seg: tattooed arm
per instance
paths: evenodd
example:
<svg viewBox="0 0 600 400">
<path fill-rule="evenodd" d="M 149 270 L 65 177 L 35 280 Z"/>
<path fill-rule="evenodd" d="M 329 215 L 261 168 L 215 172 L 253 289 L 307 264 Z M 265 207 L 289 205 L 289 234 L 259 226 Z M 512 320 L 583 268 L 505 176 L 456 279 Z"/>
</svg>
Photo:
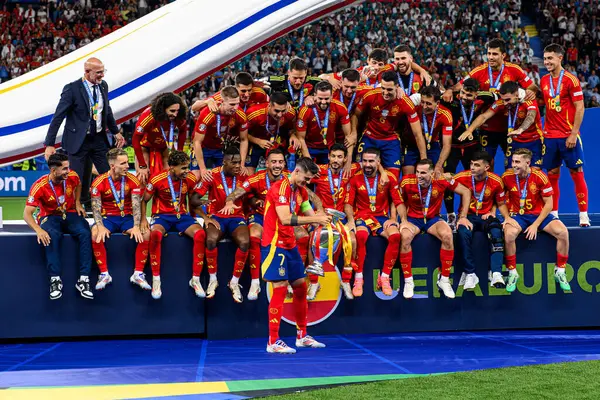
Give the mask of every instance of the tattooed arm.
<svg viewBox="0 0 600 400">
<path fill-rule="evenodd" d="M 133 194 L 135 195 L 132 195 L 132 208 L 133 212 L 134 226 L 139 226 L 141 221 L 141 196 L 137 194 Z"/>
<path fill-rule="evenodd" d="M 523 122 L 519 128 L 520 132 L 521 133 L 527 130 L 534 122 L 538 112 L 536 108 L 532 110 L 528 110 L 527 114 Z"/>
<path fill-rule="evenodd" d="M 95 222 L 99 227 L 103 227 L 102 214 L 102 209 L 101 198 L 99 197 L 92 197 L 91 200 L 91 204 L 93 217 Z"/>
<path fill-rule="evenodd" d="M 226 197 L 226 203 L 231 202 L 233 203 L 234 202 L 246 194 L 246 192 L 243 188 L 239 187 L 238 186 L 235 190 Z"/>
<path fill-rule="evenodd" d="M 308 193 L 309 201 L 313 204 L 314 208 L 317 213 L 321 213 L 324 212 L 323 205 L 321 200 L 313 191 L 308 188 L 306 188 L 306 189 Z"/>
</svg>

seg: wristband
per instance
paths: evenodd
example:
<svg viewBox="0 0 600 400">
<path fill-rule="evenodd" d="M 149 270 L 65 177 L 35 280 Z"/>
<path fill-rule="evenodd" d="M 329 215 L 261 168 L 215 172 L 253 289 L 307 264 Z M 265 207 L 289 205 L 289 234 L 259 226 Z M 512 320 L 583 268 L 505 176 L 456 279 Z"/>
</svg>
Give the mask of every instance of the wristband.
<svg viewBox="0 0 600 400">
<path fill-rule="evenodd" d="M 298 216 L 294 214 L 294 215 L 291 216 L 291 220 L 290 225 L 293 226 L 297 226 L 298 224 Z"/>
<path fill-rule="evenodd" d="M 147 165 L 143 165 L 142 167 L 140 164 L 139 169 L 147 169 Z"/>
</svg>

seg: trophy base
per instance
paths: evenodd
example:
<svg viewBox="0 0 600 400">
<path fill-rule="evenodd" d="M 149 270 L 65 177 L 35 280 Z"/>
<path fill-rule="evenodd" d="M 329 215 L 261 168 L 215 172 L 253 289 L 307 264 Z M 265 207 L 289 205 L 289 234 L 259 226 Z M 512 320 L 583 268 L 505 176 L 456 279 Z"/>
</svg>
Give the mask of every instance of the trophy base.
<svg viewBox="0 0 600 400">
<path fill-rule="evenodd" d="M 312 274 L 317 275 L 323 277 L 325 276 L 324 270 L 322 266 L 322 264 L 317 261 L 314 261 L 313 263 L 306 267 L 305 272 L 308 274 Z"/>
</svg>

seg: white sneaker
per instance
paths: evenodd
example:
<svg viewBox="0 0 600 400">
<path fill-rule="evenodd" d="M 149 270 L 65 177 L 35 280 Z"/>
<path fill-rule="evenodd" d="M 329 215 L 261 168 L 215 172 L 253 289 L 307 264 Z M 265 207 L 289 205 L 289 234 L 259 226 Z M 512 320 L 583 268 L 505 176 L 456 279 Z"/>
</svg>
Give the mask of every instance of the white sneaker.
<svg viewBox="0 0 600 400">
<path fill-rule="evenodd" d="M 479 280 L 478 276 L 474 273 L 469 273 L 471 274 L 467 274 L 465 281 L 464 288 L 464 290 L 472 290 L 476 287 L 479 282 Z"/>
<path fill-rule="evenodd" d="M 492 273 L 491 286 L 495 287 L 496 288 L 505 288 L 506 284 L 501 273 L 497 272 Z"/>
<path fill-rule="evenodd" d="M 352 294 L 352 289 L 349 282 L 341 282 L 341 288 L 343 292 L 346 299 L 350 300 L 354 299 L 353 292 Z"/>
<path fill-rule="evenodd" d="M 158 279 L 153 279 L 152 290 L 151 294 L 154 299 L 160 299 L 162 295 L 161 286 L 161 281 Z"/>
<path fill-rule="evenodd" d="M 579 221 L 580 227 L 589 227 L 591 226 L 591 222 L 589 216 L 587 212 L 580 212 L 579 217 Z"/>
<path fill-rule="evenodd" d="M 107 271 L 106 273 L 102 273 L 98 276 L 98 280 L 96 285 L 95 288 L 97 290 L 101 290 L 105 288 L 106 286 L 112 282 L 112 278 Z"/>
<path fill-rule="evenodd" d="M 308 289 L 307 300 L 311 301 L 315 299 L 321 287 L 320 283 L 319 282 L 315 283 L 316 284 L 311 283 Z"/>
<path fill-rule="evenodd" d="M 327 346 L 324 344 L 319 342 L 310 336 L 308 335 L 307 335 L 300 339 L 296 339 L 296 347 L 303 348 L 324 348 Z"/>
<path fill-rule="evenodd" d="M 192 277 L 189 282 L 189 286 L 193 289 L 197 297 L 202 298 L 206 296 L 205 292 L 201 285 L 199 278 L 200 277 Z"/>
<path fill-rule="evenodd" d="M 467 274 L 464 272 L 461 274 L 461 278 L 460 278 L 458 286 L 464 286 L 466 282 L 466 278 Z"/>
<path fill-rule="evenodd" d="M 248 293 L 247 298 L 249 301 L 253 301 L 258 299 L 258 296 L 261 291 L 260 283 L 258 282 L 252 282 Z"/>
<path fill-rule="evenodd" d="M 443 276 L 438 280 L 437 284 L 438 288 L 442 291 L 447 298 L 453 299 L 455 298 L 455 294 L 453 290 L 448 277 L 443 277 Z"/>
<path fill-rule="evenodd" d="M 414 288 L 415 286 L 414 281 L 405 281 L 404 286 L 403 292 L 403 296 L 405 299 L 409 299 L 413 298 L 414 294 Z"/>
<path fill-rule="evenodd" d="M 232 293 L 232 297 L 235 302 L 238 303 L 242 303 L 243 301 L 243 296 L 241 292 L 241 287 L 238 283 L 234 283 L 230 281 L 228 284 L 228 286 Z"/>
<path fill-rule="evenodd" d="M 132 276 L 130 278 L 130 282 L 137 285 L 143 289 L 146 290 L 151 290 L 152 288 L 146 280 L 145 275 L 143 272 L 134 272 Z"/>
<path fill-rule="evenodd" d="M 559 219 L 559 216 L 558 211 L 551 211 L 550 214 L 551 215 L 557 219 Z"/>
<path fill-rule="evenodd" d="M 281 340 L 277 340 L 275 343 L 267 345 L 266 350 L 269 353 L 290 354 L 295 354 L 296 350 L 295 349 L 288 346 Z"/>
<path fill-rule="evenodd" d="M 209 281 L 209 284 L 206 291 L 206 298 L 208 298 L 209 299 L 214 297 L 215 295 L 216 289 L 219 285 L 217 280 L 212 280 L 214 281 Z"/>
</svg>

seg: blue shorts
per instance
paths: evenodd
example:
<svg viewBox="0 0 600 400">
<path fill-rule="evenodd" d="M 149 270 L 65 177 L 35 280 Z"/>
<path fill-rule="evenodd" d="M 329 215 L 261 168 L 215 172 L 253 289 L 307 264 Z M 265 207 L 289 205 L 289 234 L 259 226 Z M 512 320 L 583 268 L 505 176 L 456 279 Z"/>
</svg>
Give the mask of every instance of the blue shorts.
<svg viewBox="0 0 600 400">
<path fill-rule="evenodd" d="M 361 155 L 365 148 L 377 148 L 381 154 L 381 162 L 384 168 L 395 168 L 399 169 L 401 166 L 401 150 L 400 141 L 395 138 L 391 140 L 379 140 L 370 138 L 364 135 L 359 146 L 359 151 Z"/>
<path fill-rule="evenodd" d="M 540 168 L 542 167 L 542 143 L 540 139 L 532 142 L 518 142 L 514 140 L 509 144 L 507 144 L 506 161 L 508 168 L 512 168 L 512 155 L 516 150 L 520 148 L 524 148 L 529 149 L 532 153 L 532 159 L 530 165 Z"/>
<path fill-rule="evenodd" d="M 530 214 L 523 214 L 525 215 L 516 214 L 511 216 L 521 227 L 523 231 L 527 229 L 531 224 L 533 224 L 538 217 L 538 215 Z M 545 228 L 548 224 L 557 218 L 550 214 L 544 219 L 540 225 L 539 229 L 541 230 Z"/>
<path fill-rule="evenodd" d="M 167 233 L 172 232 L 182 233 L 186 231 L 189 227 L 198 223 L 193 217 L 188 214 L 182 214 L 178 220 L 177 215 L 167 214 L 156 214 L 152 216 L 152 220 L 151 224 L 152 226 L 156 224 L 160 225 L 164 228 Z"/>
<path fill-rule="evenodd" d="M 261 226 L 264 226 L 264 217 L 263 215 L 258 213 L 253 213 L 248 219 L 248 225 L 257 224 Z"/>
<path fill-rule="evenodd" d="M 258 168 L 259 166 L 264 167 L 264 161 L 266 158 L 266 150 L 255 144 L 250 144 L 249 153 L 247 157 L 245 162 L 245 166 L 248 167 Z M 260 161 L 262 157 L 263 162 Z"/>
<path fill-rule="evenodd" d="M 223 161 L 223 153 L 221 149 L 208 149 L 202 148 L 204 158 L 204 162 L 207 169 L 210 169 L 221 166 Z M 195 157 L 193 157 L 190 163 L 190 170 L 199 170 L 199 166 Z"/>
<path fill-rule="evenodd" d="M 421 232 L 425 233 L 436 223 L 443 220 L 438 216 L 435 216 L 435 217 L 427 219 L 427 223 L 421 218 L 407 217 L 408 222 L 409 222 L 419 228 Z"/>
<path fill-rule="evenodd" d="M 584 166 L 584 153 L 581 138 L 578 137 L 575 147 L 570 149 L 566 148 L 566 138 L 545 138 L 544 141 L 543 169 L 547 171 L 561 166 L 563 161 L 568 169 L 576 169 Z"/>
<path fill-rule="evenodd" d="M 366 227 L 370 230 L 372 234 L 380 235 L 383 231 L 384 224 L 389 218 L 385 216 L 377 216 L 365 219 L 360 218 L 355 220 L 355 224 L 357 228 L 363 226 L 361 227 Z"/>
<path fill-rule="evenodd" d="M 122 233 L 127 231 L 132 228 L 133 228 L 134 224 L 133 215 L 125 215 L 124 217 L 118 216 L 105 216 L 102 221 L 104 226 L 112 233 Z"/>
<path fill-rule="evenodd" d="M 240 217 L 230 217 L 226 218 L 217 216 L 210 217 L 217 222 L 220 226 L 220 230 L 226 235 L 231 237 L 232 233 L 240 226 L 247 226 L 244 218 Z"/>
<path fill-rule="evenodd" d="M 272 245 L 261 247 L 261 258 L 263 260 L 261 267 L 262 274 L 265 281 L 286 281 L 292 282 L 306 277 L 305 267 L 297 247 L 288 250 Z"/>
<path fill-rule="evenodd" d="M 493 160 L 495 158 L 498 147 L 500 147 L 506 155 L 507 145 L 507 132 L 494 132 L 481 130 L 479 138 L 481 143 L 482 149 L 488 153 Z"/>
<path fill-rule="evenodd" d="M 420 159 L 420 154 L 418 148 L 409 146 L 407 146 L 404 151 L 403 165 L 411 166 L 415 166 Z M 434 165 L 438 162 L 441 152 L 441 146 L 439 142 L 431 143 L 430 150 L 427 150 L 427 158 L 433 161 Z"/>
<path fill-rule="evenodd" d="M 328 148 L 322 149 L 315 149 L 309 148 L 309 153 L 310 151 L 311 159 L 316 162 L 314 163 L 321 164 L 328 164 L 329 162 L 329 150 Z"/>
</svg>

